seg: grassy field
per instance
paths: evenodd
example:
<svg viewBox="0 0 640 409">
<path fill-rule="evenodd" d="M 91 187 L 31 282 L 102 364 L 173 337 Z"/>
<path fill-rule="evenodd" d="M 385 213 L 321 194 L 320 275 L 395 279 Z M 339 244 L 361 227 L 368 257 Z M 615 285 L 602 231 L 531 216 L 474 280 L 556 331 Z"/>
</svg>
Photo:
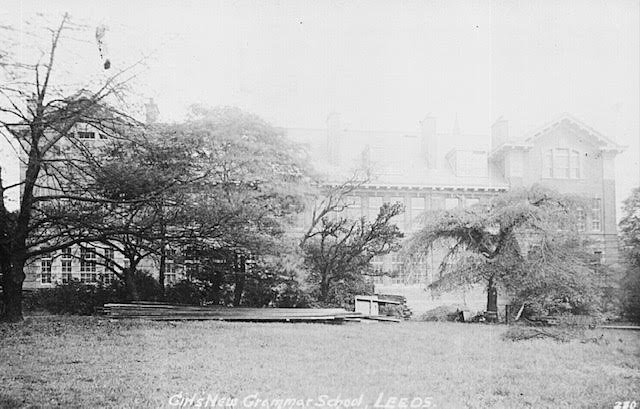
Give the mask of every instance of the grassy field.
<svg viewBox="0 0 640 409">
<path fill-rule="evenodd" d="M 28 318 L 24 324 L 0 324 L 0 407 L 125 408 L 158 408 L 211 406 L 217 394 L 217 405 L 233 403 L 224 399 L 236 399 L 236 407 L 267 408 L 335 407 L 349 404 L 390 409 L 406 407 L 469 408 L 576 408 L 583 407 L 614 408 L 617 401 L 640 400 L 640 332 L 592 331 L 593 336 L 605 335 L 606 343 L 559 343 L 549 340 L 514 342 L 500 340 L 506 326 L 410 322 L 400 324 L 384 323 L 332 325 L 318 324 L 275 324 L 196 322 L 161 323 L 143 322 L 113 322 L 91 317 Z M 276 399 L 291 399 L 296 401 L 280 402 Z"/>
</svg>

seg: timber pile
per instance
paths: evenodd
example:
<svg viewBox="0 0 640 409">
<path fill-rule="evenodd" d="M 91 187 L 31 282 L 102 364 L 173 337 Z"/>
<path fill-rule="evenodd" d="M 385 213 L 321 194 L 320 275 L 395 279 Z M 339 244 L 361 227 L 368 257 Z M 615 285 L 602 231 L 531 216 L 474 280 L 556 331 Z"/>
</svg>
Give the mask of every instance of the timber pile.
<svg viewBox="0 0 640 409">
<path fill-rule="evenodd" d="M 406 297 L 401 295 L 389 294 L 378 294 L 379 298 L 383 303 L 388 300 L 395 301 L 399 303 L 395 308 L 390 305 L 389 307 L 392 311 L 391 315 L 396 316 L 405 320 L 411 319 L 412 313 L 411 309 L 407 305 Z M 383 310 L 387 310 L 387 308 L 382 308 Z"/>
<path fill-rule="evenodd" d="M 155 303 L 113 304 L 105 304 L 102 312 L 106 317 L 114 319 L 142 319 L 163 321 L 184 320 L 210 320 L 233 321 L 270 322 L 333 322 L 338 323 L 350 320 L 361 318 L 363 314 L 351 312 L 340 308 L 322 309 L 300 308 L 230 308 L 218 306 L 196 306 L 174 305 Z"/>
</svg>

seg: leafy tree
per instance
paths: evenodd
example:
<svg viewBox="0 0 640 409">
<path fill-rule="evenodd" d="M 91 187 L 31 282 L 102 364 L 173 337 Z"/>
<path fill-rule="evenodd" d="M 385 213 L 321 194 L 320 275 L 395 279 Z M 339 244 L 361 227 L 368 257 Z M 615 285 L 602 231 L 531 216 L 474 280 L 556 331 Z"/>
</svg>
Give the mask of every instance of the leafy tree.
<svg viewBox="0 0 640 409">
<path fill-rule="evenodd" d="M 640 322 L 640 188 L 635 188 L 630 197 L 623 202 L 623 210 L 624 216 L 620 222 L 620 227 L 622 239 L 624 246 L 624 253 L 627 267 L 627 271 L 622 281 L 624 315 L 629 319 L 635 322 Z"/>
<path fill-rule="evenodd" d="M 127 127 L 134 122 L 129 116 L 112 107 L 122 96 L 122 92 L 131 72 L 127 69 L 106 72 L 101 65 L 84 86 L 78 86 L 79 77 L 65 83 L 70 77 L 63 75 L 57 64 L 58 56 L 83 28 L 71 23 L 66 14 L 55 29 L 49 30 L 50 45 L 30 62 L 23 51 L 32 49 L 22 41 L 38 38 L 37 33 L 23 33 L 1 26 L 9 50 L 3 57 L 0 66 L 0 132 L 17 152 L 21 160 L 24 174 L 19 184 L 9 185 L 0 178 L 0 265 L 2 272 L 4 319 L 14 321 L 22 320 L 22 285 L 25 278 L 24 266 L 32 259 L 74 244 L 101 239 L 105 235 L 93 236 L 83 228 L 76 228 L 63 221 L 66 215 L 75 214 L 76 220 L 88 220 L 100 218 L 98 211 L 105 198 L 90 193 L 93 180 L 91 170 L 100 163 L 99 149 L 75 132 L 77 124 L 86 124 L 97 133 L 112 138 L 121 138 Z M 10 190 L 20 189 L 21 194 L 18 212 L 10 213 L 5 203 Z M 17 36 L 21 40 L 13 43 L 6 38 Z M 10 49 L 17 44 L 20 48 L 14 54 Z"/>
<path fill-rule="evenodd" d="M 487 287 L 487 311 L 497 313 L 497 295 L 499 287 L 529 303 L 550 308 L 550 303 L 569 302 L 574 310 L 591 304 L 588 298 L 596 293 L 600 286 L 599 272 L 594 268 L 576 227 L 576 209 L 580 203 L 580 199 L 561 195 L 556 192 L 537 186 L 528 189 L 515 190 L 496 197 L 487 205 L 478 205 L 469 209 L 460 209 L 431 213 L 422 228 L 410 238 L 405 250 L 410 259 L 432 251 L 434 245 L 446 248 L 440 267 L 440 276 L 430 288 L 443 290 L 482 283 Z"/>
<path fill-rule="evenodd" d="M 303 200 L 308 182 L 307 170 L 300 160 L 297 147 L 285 140 L 281 132 L 258 117 L 235 108 L 223 107 L 212 109 L 200 106 L 193 106 L 188 122 L 181 125 L 183 134 L 197 141 L 200 155 L 197 161 L 204 177 L 194 187 L 184 205 L 186 216 L 183 246 L 189 246 L 191 255 L 185 255 L 185 260 L 198 260 L 198 264 L 192 266 L 192 275 L 199 280 L 206 280 L 211 282 L 213 302 L 223 302 L 223 295 L 228 287 L 233 289 L 232 303 L 236 306 L 242 304 L 246 278 L 253 273 L 247 267 L 247 260 L 259 261 L 263 258 L 282 253 L 285 233 L 290 229 L 296 215 L 303 209 Z"/>
<path fill-rule="evenodd" d="M 189 193 L 195 183 L 204 177 L 192 163 L 198 147 L 187 139 L 178 134 L 178 130 L 170 126 L 145 128 L 141 137 L 111 144 L 100 167 L 96 171 L 94 190 L 110 201 L 103 202 L 103 218 L 96 224 L 89 226 L 81 221 L 88 230 L 94 230 L 98 236 L 107 225 L 109 231 L 100 241 L 102 248 L 117 250 L 127 261 L 126 265 L 121 265 L 112 259 L 106 259 L 103 254 L 98 253 L 99 263 L 112 272 L 124 283 L 128 299 L 139 299 L 134 277 L 141 262 L 150 256 L 163 256 L 168 245 L 179 245 L 183 240 L 190 216 L 186 208 L 190 200 Z M 159 285 L 164 288 L 164 278 L 161 273 Z"/>
</svg>

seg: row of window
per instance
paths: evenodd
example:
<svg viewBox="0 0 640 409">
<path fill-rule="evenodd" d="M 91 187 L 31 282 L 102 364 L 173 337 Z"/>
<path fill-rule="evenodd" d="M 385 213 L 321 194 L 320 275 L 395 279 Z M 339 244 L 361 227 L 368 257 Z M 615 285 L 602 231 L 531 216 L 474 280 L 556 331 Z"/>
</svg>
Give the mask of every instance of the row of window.
<svg viewBox="0 0 640 409">
<path fill-rule="evenodd" d="M 404 213 L 396 217 L 394 221 L 399 228 L 403 230 L 418 226 L 418 218 L 431 206 L 427 206 L 427 197 L 410 197 L 405 199 L 404 197 L 391 197 L 371 196 L 365 197 L 351 196 L 346 199 L 347 206 L 344 212 L 345 217 L 355 219 L 364 216 L 370 219 L 375 218 L 379 212 L 380 207 L 385 203 L 393 203 L 398 202 L 403 203 L 406 207 Z M 447 210 L 457 208 L 463 204 L 469 207 L 479 203 L 479 198 L 467 198 L 463 199 L 459 197 L 447 197 L 433 205 L 437 208 L 442 207 Z"/>
<path fill-rule="evenodd" d="M 66 283 L 73 278 L 85 283 L 93 283 L 102 282 L 107 285 L 113 281 L 113 273 L 108 270 L 114 267 L 114 249 L 110 248 L 102 248 L 101 265 L 105 267 L 98 269 L 98 249 L 86 246 L 80 246 L 79 265 L 79 272 L 75 272 L 73 266 L 78 264 L 73 262 L 79 258 L 73 256 L 72 248 L 66 248 L 61 251 L 60 260 L 59 282 Z M 46 254 L 40 257 L 40 281 L 44 284 L 52 283 L 53 277 L 53 254 Z M 177 281 L 178 269 L 172 260 L 167 260 L 165 276 L 165 283 L 172 283 Z M 123 260 L 124 268 L 128 266 L 129 260 Z M 105 270 L 102 274 L 100 270 Z"/>
<path fill-rule="evenodd" d="M 63 270 L 61 274 L 52 274 L 50 262 L 48 268 L 43 265 L 40 273 L 40 281 L 42 284 L 63 283 L 63 284 L 68 283 L 74 279 L 83 283 L 102 283 L 107 285 L 113 282 L 115 275 L 110 272 L 101 273 L 93 272 L 85 272 L 75 273 Z"/>
<path fill-rule="evenodd" d="M 595 231 L 601 231 L 602 227 L 602 203 L 600 198 L 593 198 L 591 204 L 591 223 L 590 230 Z M 577 227 L 578 231 L 587 231 L 587 214 L 584 208 L 581 207 L 577 209 Z"/>
<path fill-rule="evenodd" d="M 380 196 L 361 197 L 353 196 L 346 199 L 347 207 L 344 211 L 345 217 L 355 219 L 364 216 L 372 219 L 376 217 L 382 204 L 386 202 L 391 203 L 399 202 L 405 204 L 406 208 L 405 213 L 397 216 L 395 222 L 399 228 L 403 230 L 418 226 L 418 217 L 423 214 L 427 208 L 426 203 L 427 198 L 423 197 L 409 197 L 406 201 L 404 197 L 394 197 L 384 198 Z M 578 208 L 577 222 L 579 231 L 601 231 L 602 227 L 602 203 L 601 198 L 594 198 L 591 203 L 590 216 L 590 226 L 587 226 L 587 212 L 582 208 Z M 448 210 L 456 208 L 464 204 L 467 208 L 479 203 L 480 199 L 474 198 L 446 197 L 443 202 L 437 202 L 441 207 L 444 203 L 444 209 Z M 366 207 L 363 203 L 367 200 Z"/>
<path fill-rule="evenodd" d="M 79 131 L 75 133 L 75 135 L 78 139 L 107 139 L 106 135 L 101 133 L 97 134 L 96 132 L 86 131 Z M 70 137 L 74 137 L 74 133 L 70 133 L 69 135 Z"/>
<path fill-rule="evenodd" d="M 115 274 L 111 272 L 106 272 L 102 273 L 86 271 L 75 273 L 70 270 L 65 270 L 63 264 L 63 268 L 60 274 L 53 274 L 51 266 L 51 261 L 46 261 L 48 262 L 43 261 L 41 266 L 40 277 L 40 282 L 43 284 L 50 284 L 56 282 L 65 284 L 73 280 L 77 280 L 83 283 L 102 283 L 107 285 L 113 282 L 115 278 Z M 165 284 L 171 284 L 177 282 L 178 278 L 178 272 L 172 263 L 167 265 L 167 270 L 165 274 Z"/>
</svg>

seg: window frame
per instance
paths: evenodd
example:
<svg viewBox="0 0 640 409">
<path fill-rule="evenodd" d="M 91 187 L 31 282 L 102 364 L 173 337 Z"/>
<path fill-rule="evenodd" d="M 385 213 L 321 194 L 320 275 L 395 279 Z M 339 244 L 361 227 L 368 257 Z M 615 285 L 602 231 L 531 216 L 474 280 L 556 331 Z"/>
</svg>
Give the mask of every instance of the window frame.
<svg viewBox="0 0 640 409">
<path fill-rule="evenodd" d="M 583 178 L 582 170 L 581 155 L 580 151 L 568 148 L 552 148 L 544 151 L 542 161 L 542 177 L 548 179 L 553 179 L 578 180 Z"/>
<path fill-rule="evenodd" d="M 40 259 L 40 280 L 41 284 L 52 284 L 52 263 L 53 259 L 52 259 L 51 255 L 43 255 Z"/>
<path fill-rule="evenodd" d="M 598 232 L 602 231 L 602 198 L 592 198 L 591 215 L 591 231 Z"/>
</svg>

